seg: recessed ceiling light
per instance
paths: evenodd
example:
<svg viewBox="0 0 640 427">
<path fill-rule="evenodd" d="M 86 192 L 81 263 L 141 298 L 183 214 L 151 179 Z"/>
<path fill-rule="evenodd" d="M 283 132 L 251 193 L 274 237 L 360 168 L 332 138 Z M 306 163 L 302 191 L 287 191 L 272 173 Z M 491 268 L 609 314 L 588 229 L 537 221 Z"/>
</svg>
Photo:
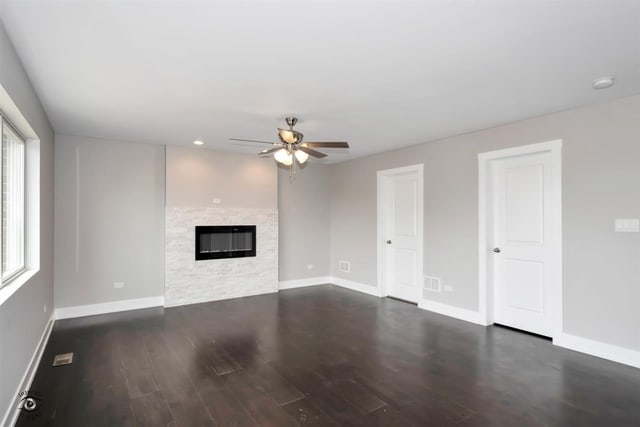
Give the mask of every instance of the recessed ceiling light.
<svg viewBox="0 0 640 427">
<path fill-rule="evenodd" d="M 615 79 L 612 77 L 600 77 L 602 78 L 595 79 L 592 84 L 593 89 L 599 90 L 600 89 L 605 89 L 610 87 L 613 86 Z"/>
<path fill-rule="evenodd" d="M 205 144 L 202 140 L 198 139 L 193 141 L 193 144 L 198 145 L 200 146 Z"/>
</svg>

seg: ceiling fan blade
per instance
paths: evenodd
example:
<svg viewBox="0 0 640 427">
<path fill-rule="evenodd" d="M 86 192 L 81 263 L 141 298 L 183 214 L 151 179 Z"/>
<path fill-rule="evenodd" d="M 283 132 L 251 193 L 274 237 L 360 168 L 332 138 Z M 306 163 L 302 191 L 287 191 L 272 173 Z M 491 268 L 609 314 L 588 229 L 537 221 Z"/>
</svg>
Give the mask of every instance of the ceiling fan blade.
<svg viewBox="0 0 640 427">
<path fill-rule="evenodd" d="M 336 148 L 349 148 L 349 147 L 348 143 L 344 141 L 339 141 L 341 142 L 306 142 L 302 143 L 303 146 L 310 147 L 315 147 Z"/>
<path fill-rule="evenodd" d="M 304 144 L 301 146 L 299 146 L 296 148 L 314 157 L 318 158 L 322 158 L 327 157 L 327 155 L 318 151 L 309 148 L 304 146 Z"/>
<path fill-rule="evenodd" d="M 234 141 L 246 142 L 261 143 L 271 144 L 273 145 L 276 143 L 272 142 L 256 140 L 245 139 L 229 138 L 229 140 Z"/>
<path fill-rule="evenodd" d="M 264 150 L 258 153 L 258 155 L 265 155 L 270 154 L 274 152 L 278 151 L 282 148 L 279 146 L 274 148 Z"/>
</svg>

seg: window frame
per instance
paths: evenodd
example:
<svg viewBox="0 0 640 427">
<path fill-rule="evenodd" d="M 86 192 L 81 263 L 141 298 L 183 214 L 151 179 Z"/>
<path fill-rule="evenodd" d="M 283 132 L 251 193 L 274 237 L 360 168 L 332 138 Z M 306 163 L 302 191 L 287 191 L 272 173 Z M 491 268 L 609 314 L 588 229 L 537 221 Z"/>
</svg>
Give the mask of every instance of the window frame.
<svg viewBox="0 0 640 427">
<path fill-rule="evenodd" d="M 22 235 L 22 265 L 16 270 L 6 277 L 3 277 L 2 264 L 4 258 L 4 254 L 2 250 L 2 241 L 3 237 L 2 230 L 2 209 L 3 211 L 1 192 L 0 195 L 0 290 L 27 271 L 27 194 L 27 140 L 22 134 L 7 118 L 0 110 L 0 143 L 1 145 L 4 132 L 4 127 L 7 126 L 15 135 L 23 145 L 23 160 L 22 158 L 23 170 L 22 178 L 23 184 L 23 191 L 22 198 L 23 205 L 22 220 L 23 224 Z M 2 160 L 0 157 L 0 191 L 3 184 L 2 175 Z"/>
</svg>

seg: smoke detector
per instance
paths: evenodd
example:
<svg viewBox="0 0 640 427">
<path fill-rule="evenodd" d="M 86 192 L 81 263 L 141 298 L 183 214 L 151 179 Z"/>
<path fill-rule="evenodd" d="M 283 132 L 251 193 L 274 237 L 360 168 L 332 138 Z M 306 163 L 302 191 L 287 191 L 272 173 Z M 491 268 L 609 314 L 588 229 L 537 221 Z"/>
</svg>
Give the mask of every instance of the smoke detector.
<svg viewBox="0 0 640 427">
<path fill-rule="evenodd" d="M 602 77 L 597 79 L 596 79 L 592 82 L 592 86 L 594 90 L 606 89 L 612 86 L 614 86 L 613 85 L 615 81 L 614 77 Z"/>
</svg>

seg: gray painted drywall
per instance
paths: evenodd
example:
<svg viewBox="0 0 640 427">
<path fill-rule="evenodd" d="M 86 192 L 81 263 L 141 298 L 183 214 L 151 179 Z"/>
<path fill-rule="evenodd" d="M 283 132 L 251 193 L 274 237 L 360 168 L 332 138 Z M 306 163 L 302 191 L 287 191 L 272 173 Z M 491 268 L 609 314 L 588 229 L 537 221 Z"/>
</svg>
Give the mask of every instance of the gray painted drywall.
<svg viewBox="0 0 640 427">
<path fill-rule="evenodd" d="M 164 295 L 164 146 L 119 142 L 79 137 L 56 135 L 55 159 L 56 163 L 55 185 L 56 189 L 55 212 L 56 237 L 55 248 L 55 305 L 58 308 L 158 296 Z M 124 288 L 114 288 L 114 282 L 124 282 Z"/>
<path fill-rule="evenodd" d="M 376 155 L 330 166 L 331 186 L 331 275 L 370 285 L 376 285 L 376 171 L 419 163 L 425 164 L 424 273 L 440 277 L 455 288 L 449 293 L 433 294 L 433 300 L 471 310 L 478 309 L 478 153 L 504 148 L 558 139 L 563 139 L 563 194 L 564 330 L 568 333 L 636 350 L 640 349 L 640 309 L 640 233 L 613 233 L 614 218 L 640 218 L 640 95 L 614 101 L 549 115 Z M 338 259 L 351 260 L 352 273 L 340 273 L 337 268 Z"/>
<path fill-rule="evenodd" d="M 294 180 L 290 182 L 288 169 L 279 167 L 278 180 L 279 239 L 279 280 L 282 281 L 329 276 L 329 222 L 330 204 L 329 181 L 329 169 L 326 165 L 316 164 L 307 164 L 296 175 Z M 314 267 L 309 269 L 309 264 Z"/>
<path fill-rule="evenodd" d="M 277 181 L 276 166 L 271 158 L 260 158 L 253 155 L 239 154 L 210 150 L 203 147 L 197 148 L 173 146 L 166 146 L 166 207 L 215 207 L 277 208 Z M 215 198 L 219 199 L 220 203 L 212 203 Z"/>
<path fill-rule="evenodd" d="M 36 94 L 3 27 L 0 22 L 0 84 L 9 96 L 40 140 L 40 237 L 40 269 L 33 277 L 0 306 L 0 421 L 13 404 L 21 381 L 53 310 L 53 212 L 54 136 L 52 128 Z M 47 304 L 47 313 L 42 309 Z"/>
</svg>

